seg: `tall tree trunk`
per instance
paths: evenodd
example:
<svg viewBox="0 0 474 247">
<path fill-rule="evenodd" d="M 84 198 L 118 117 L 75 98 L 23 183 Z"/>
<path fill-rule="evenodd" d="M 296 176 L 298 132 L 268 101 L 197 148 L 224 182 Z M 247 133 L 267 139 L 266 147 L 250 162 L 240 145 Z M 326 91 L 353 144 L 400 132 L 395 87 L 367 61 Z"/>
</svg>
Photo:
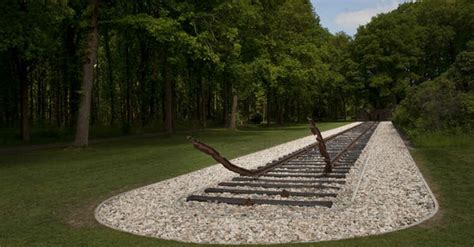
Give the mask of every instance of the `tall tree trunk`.
<svg viewBox="0 0 474 247">
<path fill-rule="evenodd" d="M 29 108 L 28 77 L 27 73 L 28 73 L 27 65 L 25 61 L 21 57 L 21 56 L 15 48 L 13 51 L 13 56 L 15 60 L 16 72 L 18 76 L 18 79 L 20 83 L 20 113 L 21 111 L 20 117 L 21 123 L 20 127 L 22 140 L 25 141 L 30 141 L 30 134 L 29 113 L 30 115 Z"/>
<path fill-rule="evenodd" d="M 200 91 L 201 97 L 200 95 L 201 102 L 200 100 L 201 118 L 201 126 L 204 130 L 207 126 L 207 112 L 206 105 L 207 107 L 206 101 L 207 96 L 206 98 L 205 88 L 206 90 L 205 82 L 205 78 L 203 77 L 201 77 Z"/>
<path fill-rule="evenodd" d="M 300 123 L 301 121 L 301 105 L 299 101 L 299 99 L 296 104 L 298 105 L 296 105 L 297 109 L 297 122 Z"/>
<path fill-rule="evenodd" d="M 271 126 L 270 125 L 271 119 L 270 114 L 271 116 L 270 109 L 270 90 L 267 91 L 266 104 L 266 111 L 267 127 Z"/>
<path fill-rule="evenodd" d="M 282 121 L 283 115 L 283 108 L 282 104 L 283 104 L 281 99 L 278 99 L 276 103 L 276 112 L 277 124 L 280 126 L 284 125 L 283 124 L 283 119 Z"/>
<path fill-rule="evenodd" d="M 156 85 L 158 81 L 158 67 L 157 63 L 153 63 L 152 66 L 152 74 L 151 93 L 150 106 L 149 117 L 153 122 L 156 118 L 157 109 L 156 111 L 157 100 Z"/>
<path fill-rule="evenodd" d="M 42 70 L 39 74 L 38 82 L 37 87 L 36 95 L 37 105 L 36 111 L 38 122 L 40 122 L 42 125 L 44 122 L 44 100 L 45 96 L 44 91 L 44 81 L 43 74 Z"/>
<path fill-rule="evenodd" d="M 206 104 L 207 112 L 207 117 L 210 117 L 208 118 L 213 119 L 214 116 L 213 111 L 212 104 L 213 100 L 213 96 L 211 86 L 211 79 L 212 78 L 208 77 L 208 91 Z"/>
<path fill-rule="evenodd" d="M 237 123 L 237 115 L 238 101 L 238 97 L 237 93 L 234 92 L 233 96 L 232 105 L 231 117 L 229 127 L 229 129 L 236 129 Z"/>
<path fill-rule="evenodd" d="M 130 61 L 129 46 L 127 42 L 125 49 L 125 59 L 126 65 L 127 65 L 125 69 L 126 77 L 126 111 L 127 125 L 130 126 L 132 121 L 131 114 L 131 91 L 132 83 L 131 78 L 130 65 L 129 67 Z"/>
<path fill-rule="evenodd" d="M 222 75 L 223 76 L 223 80 L 222 99 L 223 103 L 222 108 L 222 117 L 223 125 L 226 126 L 227 126 L 228 122 L 228 84 L 226 75 L 225 70 Z"/>
<path fill-rule="evenodd" d="M 172 103 L 173 101 L 173 97 L 171 76 L 171 71 L 169 67 L 170 65 L 165 61 L 164 65 L 165 67 L 165 74 L 164 76 L 165 84 L 165 129 L 166 133 L 171 134 L 173 133 L 173 107 Z"/>
<path fill-rule="evenodd" d="M 343 105 L 343 113 L 344 121 L 348 120 L 347 119 L 347 115 L 346 104 L 346 100 L 343 94 L 341 94 L 341 98 Z"/>
<path fill-rule="evenodd" d="M 29 141 L 30 139 L 30 130 L 29 117 L 28 96 L 29 98 L 28 91 L 28 85 L 26 73 L 26 68 L 21 68 L 20 80 L 21 96 L 21 132 L 22 140 L 25 141 Z M 20 64 L 20 67 L 26 67 L 22 64 Z"/>
<path fill-rule="evenodd" d="M 110 47 L 109 42 L 110 42 L 109 37 L 109 33 L 108 29 L 104 31 L 104 43 L 105 54 L 107 66 L 107 73 L 108 91 L 110 107 L 110 117 L 109 121 L 110 125 L 113 125 L 115 121 L 115 89 L 113 79 L 113 69 L 111 57 Z"/>
<path fill-rule="evenodd" d="M 98 17 L 99 0 L 94 0 L 93 5 L 93 10 L 91 20 L 92 29 L 88 36 L 87 45 L 88 52 L 85 60 L 83 64 L 83 72 L 82 91 L 78 115 L 77 127 L 74 145 L 79 147 L 88 146 L 89 126 L 89 122 L 91 103 L 91 97 L 92 89 L 94 78 L 94 66 L 97 60 L 98 38 L 98 29 L 97 25 Z"/>
<path fill-rule="evenodd" d="M 148 43 L 142 40 L 139 44 L 140 52 L 140 57 L 141 59 L 139 65 L 138 71 L 139 75 L 138 74 L 139 82 L 139 90 L 138 95 L 140 95 L 137 100 L 139 105 L 138 105 L 140 121 L 142 126 L 145 126 L 149 120 L 147 118 L 148 114 L 145 114 L 147 110 L 149 99 L 151 98 L 148 92 L 149 85 L 147 80 L 149 61 L 149 54 Z"/>
<path fill-rule="evenodd" d="M 61 111 L 61 85 L 59 80 L 58 79 L 56 83 L 55 102 L 56 106 L 55 110 L 56 118 L 56 126 L 60 127 L 61 125 L 62 118 Z"/>
<path fill-rule="evenodd" d="M 69 96 L 68 98 L 66 94 L 64 95 L 65 99 L 64 108 L 69 108 L 69 112 L 65 111 L 68 119 L 66 125 L 70 126 L 74 126 L 77 122 L 78 109 L 79 103 L 79 96 L 78 92 L 80 89 L 80 85 L 79 78 L 76 72 L 77 67 L 80 63 L 76 57 L 78 43 L 77 38 L 77 29 L 75 26 L 69 25 L 65 33 L 65 51 L 63 65 L 63 80 L 68 83 L 64 87 L 65 93 L 68 92 Z M 65 82 L 61 82 L 62 84 Z"/>
</svg>

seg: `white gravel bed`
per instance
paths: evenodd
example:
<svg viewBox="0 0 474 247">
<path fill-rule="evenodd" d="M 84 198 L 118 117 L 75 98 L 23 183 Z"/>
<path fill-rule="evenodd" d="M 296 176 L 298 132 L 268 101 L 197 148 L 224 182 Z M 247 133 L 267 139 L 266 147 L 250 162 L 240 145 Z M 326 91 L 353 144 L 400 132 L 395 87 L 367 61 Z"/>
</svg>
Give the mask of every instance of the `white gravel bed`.
<svg viewBox="0 0 474 247">
<path fill-rule="evenodd" d="M 403 142 L 390 122 L 381 122 L 356 163 L 347 175 L 346 184 L 339 185 L 338 196 L 334 200 L 333 208 L 264 205 L 256 205 L 248 207 L 223 204 L 184 201 L 189 194 L 200 194 L 206 187 L 215 187 L 217 183 L 229 180 L 236 175 L 218 164 L 207 168 L 120 194 L 105 201 L 96 208 L 95 217 L 101 223 L 112 228 L 134 234 L 186 242 L 230 244 L 260 244 L 299 242 L 313 242 L 376 234 L 402 229 L 421 222 L 435 214 L 438 208 L 436 200 L 420 173 Z M 255 168 L 312 143 L 316 138 L 309 136 L 235 159 L 231 161 L 247 168 Z M 358 124 L 354 123 L 339 128 L 323 132 L 324 138 Z M 234 197 L 245 197 L 248 195 L 234 195 Z M 269 196 L 269 198 L 279 198 L 279 196 Z"/>
</svg>

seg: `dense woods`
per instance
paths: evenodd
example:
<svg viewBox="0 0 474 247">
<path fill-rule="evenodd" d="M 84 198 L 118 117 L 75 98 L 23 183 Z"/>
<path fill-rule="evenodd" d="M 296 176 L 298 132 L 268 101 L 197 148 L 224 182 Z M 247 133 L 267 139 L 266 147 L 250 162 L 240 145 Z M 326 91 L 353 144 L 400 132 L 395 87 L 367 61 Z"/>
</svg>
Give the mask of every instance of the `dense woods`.
<svg viewBox="0 0 474 247">
<path fill-rule="evenodd" d="M 353 43 L 354 59 L 359 65 L 360 76 L 369 90 L 367 97 L 370 106 L 377 108 L 387 108 L 395 109 L 394 120 L 398 126 L 408 132 L 412 132 L 454 129 L 471 131 L 474 124 L 474 90 L 473 78 L 474 72 L 474 1 L 425 1 L 417 3 L 401 4 L 398 9 L 386 14 L 379 15 L 364 27 L 359 28 Z"/>
<path fill-rule="evenodd" d="M 236 127 L 246 123 L 282 124 L 303 121 L 308 115 L 320 120 L 345 120 L 358 117 L 375 109 L 395 110 L 395 120 L 405 128 L 421 128 L 470 127 L 474 111 L 473 80 L 474 66 L 474 3 L 470 1 L 428 1 L 401 4 L 397 10 L 377 16 L 368 24 L 360 28 L 354 38 L 341 33 L 334 35 L 320 25 L 318 16 L 309 0 L 173 1 L 151 0 L 136 1 L 106 0 L 101 1 L 71 0 L 4 0 L 0 4 L 0 126 L 4 129 L 18 129 L 18 137 L 28 142 L 32 129 L 45 129 L 52 132 L 76 133 L 75 144 L 79 146 L 87 145 L 89 126 L 119 129 L 125 134 L 140 129 L 150 129 L 172 133 L 178 128 Z"/>
</svg>

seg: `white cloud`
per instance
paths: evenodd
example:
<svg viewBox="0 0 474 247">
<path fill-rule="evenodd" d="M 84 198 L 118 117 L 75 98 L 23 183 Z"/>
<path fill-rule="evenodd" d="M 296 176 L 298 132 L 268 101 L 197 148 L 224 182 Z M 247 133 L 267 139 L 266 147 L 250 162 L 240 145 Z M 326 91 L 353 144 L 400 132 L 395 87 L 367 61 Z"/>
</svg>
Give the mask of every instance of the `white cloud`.
<svg viewBox="0 0 474 247">
<path fill-rule="evenodd" d="M 336 15 L 335 22 L 336 25 L 343 29 L 351 29 L 355 30 L 360 25 L 365 25 L 370 21 L 372 17 L 380 13 L 386 13 L 398 7 L 398 1 L 394 0 L 389 1 L 385 1 L 375 7 L 369 8 L 364 9 L 356 11 L 349 11 L 340 13 Z"/>
</svg>

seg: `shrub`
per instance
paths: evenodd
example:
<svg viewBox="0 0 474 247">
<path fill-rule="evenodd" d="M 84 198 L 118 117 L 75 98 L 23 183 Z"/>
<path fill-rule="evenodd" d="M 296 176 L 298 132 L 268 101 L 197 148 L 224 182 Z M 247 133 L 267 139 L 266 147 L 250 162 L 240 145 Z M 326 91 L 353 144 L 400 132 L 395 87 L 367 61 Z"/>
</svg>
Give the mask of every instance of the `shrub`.
<svg viewBox="0 0 474 247">
<path fill-rule="evenodd" d="M 462 95 L 459 91 L 456 90 L 455 83 L 443 76 L 441 76 L 431 81 L 427 81 L 414 88 L 407 91 L 407 96 L 395 110 L 394 119 L 395 124 L 407 132 L 420 131 L 431 131 L 455 128 L 459 127 L 465 123 L 466 109 Z"/>
<path fill-rule="evenodd" d="M 261 113 L 256 113 L 252 115 L 250 119 L 251 122 L 255 124 L 259 124 L 263 121 L 263 117 Z"/>
<path fill-rule="evenodd" d="M 131 132 L 132 127 L 130 123 L 124 122 L 123 121 L 121 128 L 122 133 L 125 134 L 130 134 Z"/>
</svg>

